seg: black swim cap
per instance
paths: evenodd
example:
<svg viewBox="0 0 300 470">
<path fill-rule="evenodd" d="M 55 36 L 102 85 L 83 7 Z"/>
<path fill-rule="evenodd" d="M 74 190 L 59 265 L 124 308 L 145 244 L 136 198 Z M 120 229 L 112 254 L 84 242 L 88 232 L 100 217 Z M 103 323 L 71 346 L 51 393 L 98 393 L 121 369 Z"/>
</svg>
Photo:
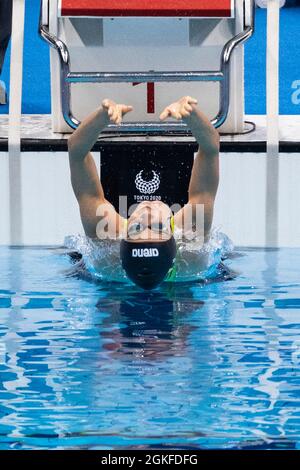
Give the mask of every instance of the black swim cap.
<svg viewBox="0 0 300 470">
<path fill-rule="evenodd" d="M 128 276 L 135 284 L 144 289 L 152 289 L 158 286 L 163 281 L 173 264 L 176 254 L 176 243 L 173 235 L 169 240 L 165 241 L 149 242 L 136 242 L 122 239 L 120 247 L 120 254 L 122 265 Z"/>
</svg>

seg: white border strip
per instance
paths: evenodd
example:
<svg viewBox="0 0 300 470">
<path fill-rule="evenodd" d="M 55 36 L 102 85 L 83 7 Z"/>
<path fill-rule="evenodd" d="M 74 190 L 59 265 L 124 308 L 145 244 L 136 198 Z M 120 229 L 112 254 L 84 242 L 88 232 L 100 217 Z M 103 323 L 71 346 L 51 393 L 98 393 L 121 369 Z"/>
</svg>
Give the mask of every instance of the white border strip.
<svg viewBox="0 0 300 470">
<path fill-rule="evenodd" d="M 58 0 L 57 13 L 58 17 L 62 17 L 62 0 Z"/>
<path fill-rule="evenodd" d="M 236 12 L 235 10 L 237 6 L 236 2 L 237 4 L 236 0 L 231 0 L 231 18 L 235 18 L 236 16 Z"/>
<path fill-rule="evenodd" d="M 279 32 L 279 22 L 280 0 L 268 0 L 267 19 L 267 78 L 266 82 L 267 94 L 267 147 L 266 202 L 266 246 L 274 247 L 278 246 L 278 197 L 279 175 Z"/>
<path fill-rule="evenodd" d="M 21 152 L 20 148 L 21 130 L 22 83 L 23 69 L 24 20 L 25 18 L 25 0 L 13 0 L 12 28 L 11 47 L 10 70 L 10 85 L 9 108 L 9 123 L 8 140 L 9 162 L 9 180 L 10 192 L 9 196 L 10 204 L 10 242 L 13 246 L 22 244 L 22 207 L 21 174 Z"/>
</svg>

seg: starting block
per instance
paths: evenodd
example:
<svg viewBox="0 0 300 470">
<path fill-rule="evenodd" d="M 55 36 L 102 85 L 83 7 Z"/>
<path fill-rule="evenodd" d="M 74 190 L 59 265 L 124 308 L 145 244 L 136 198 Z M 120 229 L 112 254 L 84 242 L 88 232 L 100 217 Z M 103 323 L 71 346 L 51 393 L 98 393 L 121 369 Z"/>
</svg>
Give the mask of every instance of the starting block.
<svg viewBox="0 0 300 470">
<path fill-rule="evenodd" d="M 159 115 L 165 106 L 185 95 L 191 95 L 197 99 L 200 107 L 210 118 L 215 127 L 219 127 L 221 132 L 239 133 L 244 131 L 244 67 L 243 44 L 252 34 L 254 29 L 254 0 L 140 0 L 41 0 L 40 34 L 53 48 L 51 52 L 51 91 L 53 132 L 69 132 L 78 126 L 81 119 L 98 106 L 105 97 L 134 106 L 134 110 L 121 126 L 109 125 L 106 130 L 119 133 L 186 131 L 184 123 L 170 121 L 159 123 Z"/>
</svg>

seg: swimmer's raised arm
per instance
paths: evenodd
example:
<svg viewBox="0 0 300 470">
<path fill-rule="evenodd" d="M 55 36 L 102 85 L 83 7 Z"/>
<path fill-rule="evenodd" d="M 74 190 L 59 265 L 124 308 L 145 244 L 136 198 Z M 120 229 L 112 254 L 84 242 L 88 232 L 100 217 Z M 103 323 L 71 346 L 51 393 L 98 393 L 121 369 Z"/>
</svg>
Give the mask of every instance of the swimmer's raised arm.
<svg viewBox="0 0 300 470">
<path fill-rule="evenodd" d="M 212 223 L 214 203 L 219 181 L 219 133 L 212 125 L 208 118 L 197 107 L 197 100 L 187 96 L 168 106 L 160 115 L 161 120 L 171 117 L 178 120 L 183 120 L 191 130 L 199 145 L 199 149 L 196 157 L 194 161 L 189 187 L 189 200 L 187 205 L 176 214 L 175 219 L 175 223 L 179 226 L 183 226 L 186 212 L 187 212 L 187 206 L 192 206 L 193 212 L 193 225 L 195 222 L 197 205 L 204 205 L 204 236 L 208 235 Z"/>
<path fill-rule="evenodd" d="M 73 159 L 80 159 L 85 157 L 95 144 L 101 132 L 110 122 L 119 125 L 122 121 L 122 117 L 133 109 L 132 106 L 128 106 L 123 104 L 118 104 L 111 100 L 105 99 L 100 107 L 81 122 L 79 126 L 70 137 L 68 141 L 68 149 Z"/>
<path fill-rule="evenodd" d="M 99 220 L 97 213 L 99 206 L 105 204 L 106 217 L 117 222 L 116 234 L 118 234 L 121 219 L 114 209 L 105 198 L 104 192 L 98 174 L 94 160 L 90 151 L 96 142 L 101 132 L 109 123 L 120 124 L 124 115 L 133 109 L 130 105 L 116 104 L 113 100 L 105 99 L 99 108 L 82 121 L 80 125 L 69 138 L 68 143 L 69 158 L 70 166 L 72 187 L 79 204 L 82 221 L 86 235 L 94 239 L 97 235 L 96 231 Z"/>
<path fill-rule="evenodd" d="M 177 120 L 183 120 L 191 130 L 202 151 L 208 154 L 218 152 L 219 148 L 219 132 L 214 128 L 209 120 L 201 110 L 197 106 L 197 100 L 189 96 L 186 96 L 182 98 L 166 107 L 160 116 L 161 121 L 167 119 L 165 118 L 171 117 Z"/>
</svg>

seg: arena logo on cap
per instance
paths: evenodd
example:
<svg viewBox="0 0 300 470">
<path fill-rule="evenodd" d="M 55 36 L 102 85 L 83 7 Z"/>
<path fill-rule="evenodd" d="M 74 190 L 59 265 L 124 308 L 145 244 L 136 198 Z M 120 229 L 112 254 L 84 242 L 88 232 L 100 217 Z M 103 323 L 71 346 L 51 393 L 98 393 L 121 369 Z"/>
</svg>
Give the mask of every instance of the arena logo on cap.
<svg viewBox="0 0 300 470">
<path fill-rule="evenodd" d="M 140 257 L 138 258 L 147 257 L 158 257 L 159 255 L 159 250 L 156 248 L 145 248 L 143 249 L 133 249 L 132 252 L 132 257 Z"/>
<path fill-rule="evenodd" d="M 153 170 L 152 169 L 152 174 L 153 176 L 151 180 L 147 181 L 143 179 L 143 170 L 142 170 L 136 175 L 135 182 L 136 188 L 143 194 L 152 194 L 157 191 L 160 185 L 160 179 L 158 174 Z"/>
</svg>

